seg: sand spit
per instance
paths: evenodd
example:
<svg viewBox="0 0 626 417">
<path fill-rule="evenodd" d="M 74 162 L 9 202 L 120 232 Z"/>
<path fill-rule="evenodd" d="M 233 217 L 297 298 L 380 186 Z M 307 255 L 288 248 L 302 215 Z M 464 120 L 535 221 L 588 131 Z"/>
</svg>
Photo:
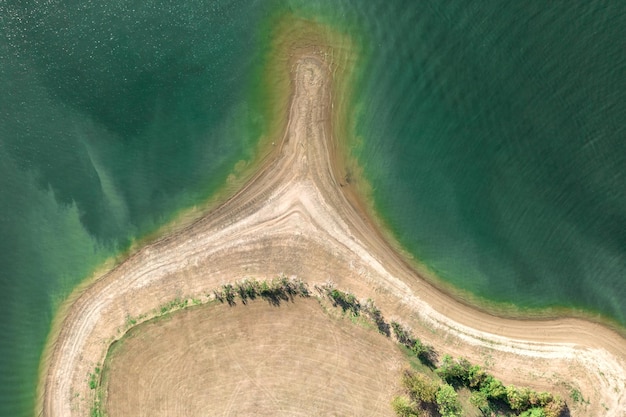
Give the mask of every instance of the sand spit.
<svg viewBox="0 0 626 417">
<path fill-rule="evenodd" d="M 276 141 L 275 153 L 250 182 L 227 202 L 188 227 L 147 246 L 101 277 L 79 295 L 69 308 L 52 347 L 42 378 L 42 407 L 36 414 L 52 417 L 89 416 L 94 394 L 88 383 L 89 373 L 103 361 L 110 343 L 121 336 L 129 317 L 138 317 L 177 297 L 202 297 L 221 284 L 249 277 L 260 279 L 271 278 L 280 273 L 295 275 L 311 284 L 332 280 L 338 287 L 374 300 L 388 318 L 399 318 L 413 328 L 414 333 L 441 352 L 447 352 L 485 365 L 504 382 L 567 393 L 572 388 L 578 389 L 590 404 L 569 404 L 573 416 L 623 416 L 626 409 L 626 340 L 602 326 L 577 319 L 534 321 L 502 319 L 480 312 L 454 300 L 435 289 L 409 268 L 371 226 L 363 212 L 343 191 L 351 185 L 340 183 L 336 166 L 329 156 L 336 154 L 330 125 L 332 105 L 332 75 L 322 56 L 312 51 L 293 59 L 293 89 L 288 125 L 281 141 Z"/>
</svg>

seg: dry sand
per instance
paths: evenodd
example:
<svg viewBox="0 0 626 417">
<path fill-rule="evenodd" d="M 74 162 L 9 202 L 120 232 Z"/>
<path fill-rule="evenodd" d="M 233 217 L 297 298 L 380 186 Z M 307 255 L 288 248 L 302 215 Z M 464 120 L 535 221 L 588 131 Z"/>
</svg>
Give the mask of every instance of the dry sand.
<svg viewBox="0 0 626 417">
<path fill-rule="evenodd" d="M 293 302 L 281 302 L 280 308 L 260 300 L 231 307 L 226 304 L 187 309 L 174 315 L 170 319 L 147 323 L 132 330 L 120 345 L 115 345 L 107 360 L 104 404 L 108 417 L 195 417 L 241 415 L 268 416 L 327 416 L 332 415 L 394 417 L 389 401 L 400 389 L 400 381 L 406 358 L 397 345 L 379 333 L 324 312 L 317 300 L 299 298 Z"/>
<path fill-rule="evenodd" d="M 616 333 L 600 325 L 577 319 L 537 320 L 515 320 L 498 318 L 467 306 L 438 291 L 409 267 L 372 226 L 345 184 L 340 184 L 339 165 L 333 160 L 336 144 L 330 124 L 332 106 L 332 74 L 322 56 L 312 51 L 293 60 L 292 78 L 294 86 L 287 129 L 282 140 L 277 140 L 275 153 L 249 183 L 228 201 L 193 224 L 141 249 L 123 263 L 103 275 L 74 298 L 52 343 L 42 377 L 41 405 L 44 416 L 64 417 L 89 415 L 94 393 L 88 386 L 88 376 L 104 359 L 108 346 L 124 332 L 128 316 L 140 316 L 177 297 L 203 297 L 219 285 L 248 277 L 271 278 L 280 273 L 296 276 L 312 284 L 331 280 L 340 288 L 351 291 L 360 297 L 374 299 L 388 319 L 399 318 L 413 329 L 414 333 L 439 351 L 465 357 L 488 368 L 504 382 L 560 392 L 566 396 L 571 386 L 579 389 L 589 404 L 569 403 L 573 416 L 625 416 L 626 404 L 626 341 Z"/>
</svg>

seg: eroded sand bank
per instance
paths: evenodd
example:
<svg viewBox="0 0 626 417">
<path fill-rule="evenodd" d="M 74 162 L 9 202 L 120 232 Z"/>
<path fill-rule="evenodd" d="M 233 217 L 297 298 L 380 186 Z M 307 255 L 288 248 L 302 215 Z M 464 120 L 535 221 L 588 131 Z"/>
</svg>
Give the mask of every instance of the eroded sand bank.
<svg viewBox="0 0 626 417">
<path fill-rule="evenodd" d="M 621 416 L 626 408 L 626 341 L 615 333 L 599 325 L 576 319 L 534 321 L 502 319 L 472 309 L 435 289 L 409 268 L 372 227 L 354 198 L 348 198 L 331 156 L 336 154 L 330 125 L 332 106 L 332 75 L 322 57 L 311 51 L 294 60 L 292 74 L 294 86 L 288 124 L 283 138 L 276 140 L 276 153 L 245 187 L 225 203 L 188 227 L 147 246 L 87 287 L 69 308 L 50 352 L 42 383 L 43 416 L 89 416 L 94 394 L 89 388 L 88 376 L 103 360 L 110 342 L 121 336 L 129 317 L 138 317 L 177 297 L 203 297 L 219 285 L 248 277 L 270 278 L 279 273 L 295 275 L 311 284 L 331 280 L 340 288 L 350 290 L 360 297 L 373 299 L 388 318 L 398 317 L 413 328 L 415 334 L 441 352 L 466 357 L 474 362 L 484 364 L 504 382 L 568 393 L 567 380 L 591 403 L 572 407 L 572 415 Z"/>
</svg>

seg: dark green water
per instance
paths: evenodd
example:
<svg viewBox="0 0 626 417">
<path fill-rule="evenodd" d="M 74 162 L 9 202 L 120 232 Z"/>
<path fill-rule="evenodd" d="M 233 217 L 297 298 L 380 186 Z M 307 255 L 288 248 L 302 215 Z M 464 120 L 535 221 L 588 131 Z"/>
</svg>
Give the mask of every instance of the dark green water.
<svg viewBox="0 0 626 417">
<path fill-rule="evenodd" d="M 70 1 L 33 2 L 8 0 L 0 4 L 0 322 L 0 416 L 26 416 L 32 413 L 40 356 L 56 305 L 102 261 L 127 247 L 130 242 L 168 221 L 178 210 L 199 203 L 220 186 L 237 160 L 248 159 L 264 127 L 258 100 L 252 98 L 265 34 L 257 30 L 273 10 L 291 10 L 332 23 L 351 34 L 364 48 L 366 58 L 356 90 L 354 119 L 361 144 L 353 149 L 374 189 L 375 204 L 400 241 L 446 281 L 488 300 L 513 303 L 521 307 L 565 306 L 595 311 L 626 325 L 626 95 L 626 4 L 594 1 L 579 7 L 546 6 L 544 2 L 479 2 L 464 6 L 442 6 L 443 2 L 333 1 L 186 1 L 182 2 Z"/>
<path fill-rule="evenodd" d="M 442 2 L 423 3 L 424 8 L 384 7 L 384 20 L 397 22 L 392 31 L 383 27 L 373 35 L 378 44 L 395 46 L 374 49 L 372 61 L 372 77 L 366 81 L 366 100 L 359 132 L 365 139 L 359 154 L 375 190 L 377 206 L 405 246 L 445 280 L 491 301 L 511 303 L 523 308 L 560 306 L 598 311 L 626 325 L 626 56 L 626 3 L 587 2 L 579 7 L 532 2 L 482 2 L 471 7 L 441 6 Z"/>
<path fill-rule="evenodd" d="M 256 70 L 255 32 L 249 23 L 259 21 L 264 12 L 260 3 L 187 1 L 183 2 L 73 1 L 32 2 L 8 1 L 0 3 L 0 214 L 0 416 L 31 415 L 39 361 L 56 305 L 106 257 L 126 248 L 131 240 L 163 224 L 178 210 L 201 201 L 220 185 L 238 159 L 248 159 L 262 127 L 250 103 L 249 89 Z"/>
</svg>

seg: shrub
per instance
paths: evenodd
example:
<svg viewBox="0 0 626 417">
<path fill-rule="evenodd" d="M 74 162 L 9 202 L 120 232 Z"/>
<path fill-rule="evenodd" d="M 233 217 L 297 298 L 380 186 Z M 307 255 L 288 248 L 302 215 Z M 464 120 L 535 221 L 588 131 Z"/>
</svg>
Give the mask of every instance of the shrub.
<svg viewBox="0 0 626 417">
<path fill-rule="evenodd" d="M 433 347 L 429 345 L 423 344 L 419 339 L 415 338 L 413 342 L 411 349 L 415 355 L 419 358 L 421 362 L 431 368 L 434 368 L 437 360 L 437 354 Z"/>
<path fill-rule="evenodd" d="M 480 388 L 480 391 L 486 395 L 489 400 L 506 400 L 506 389 L 504 385 L 498 380 L 489 374 L 485 379 Z"/>
<path fill-rule="evenodd" d="M 390 326 L 385 321 L 380 310 L 376 307 L 371 299 L 368 299 L 362 307 L 362 309 L 367 316 L 374 322 L 377 327 L 379 332 L 389 337 L 391 333 L 390 332 Z"/>
<path fill-rule="evenodd" d="M 340 306 L 344 312 L 349 311 L 355 316 L 358 316 L 361 307 L 359 302 L 353 294 L 335 289 L 333 289 L 328 292 L 328 294 L 332 301 L 334 306 Z"/>
<path fill-rule="evenodd" d="M 436 395 L 440 385 L 436 382 L 429 379 L 422 374 L 409 371 L 405 371 L 402 380 L 404 386 L 408 391 L 412 399 L 420 403 L 434 403 L 436 399 Z"/>
<path fill-rule="evenodd" d="M 558 417 L 562 415 L 566 411 L 567 407 L 564 401 L 560 397 L 556 396 L 548 403 L 542 408 L 546 417 Z"/>
<path fill-rule="evenodd" d="M 412 348 L 415 342 L 415 340 L 412 335 L 409 329 L 405 328 L 404 326 L 399 323 L 395 321 L 391 321 L 391 327 L 393 330 L 395 335 L 398 342 L 410 348 Z"/>
<path fill-rule="evenodd" d="M 461 417 L 461 407 L 459 402 L 457 393 L 451 385 L 445 384 L 440 386 L 436 394 L 436 401 L 438 405 L 438 410 L 442 417 Z"/>
<path fill-rule="evenodd" d="M 530 408 L 530 395 L 531 391 L 527 388 L 520 388 L 513 386 L 507 386 L 506 389 L 506 395 L 507 401 L 511 409 L 515 411 L 524 411 Z"/>
<path fill-rule="evenodd" d="M 483 414 L 487 414 L 491 411 L 489 402 L 486 394 L 480 391 L 474 391 L 471 395 L 469 400 L 471 404 L 479 409 Z"/>
<path fill-rule="evenodd" d="M 450 355 L 445 355 L 443 358 L 443 364 L 435 371 L 439 376 L 447 382 L 456 385 L 469 385 L 469 376 L 471 364 L 466 359 L 462 358 L 457 361 L 453 359 Z"/>
<path fill-rule="evenodd" d="M 470 365 L 468 372 L 468 379 L 469 387 L 475 389 L 479 389 L 485 382 L 488 376 L 487 372 L 483 370 L 480 366 L 476 365 Z"/>
<path fill-rule="evenodd" d="M 409 400 L 405 397 L 400 396 L 394 398 L 392 402 L 392 406 L 397 416 L 402 417 L 420 417 L 422 414 L 418 408 L 413 404 L 411 404 Z"/>
<path fill-rule="evenodd" d="M 235 290 L 232 284 L 226 284 L 222 286 L 223 290 L 223 293 L 224 297 L 227 302 L 231 306 L 235 304 L 235 297 L 236 295 Z"/>
</svg>

